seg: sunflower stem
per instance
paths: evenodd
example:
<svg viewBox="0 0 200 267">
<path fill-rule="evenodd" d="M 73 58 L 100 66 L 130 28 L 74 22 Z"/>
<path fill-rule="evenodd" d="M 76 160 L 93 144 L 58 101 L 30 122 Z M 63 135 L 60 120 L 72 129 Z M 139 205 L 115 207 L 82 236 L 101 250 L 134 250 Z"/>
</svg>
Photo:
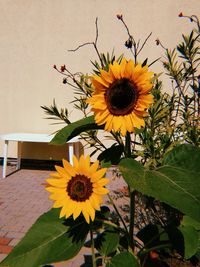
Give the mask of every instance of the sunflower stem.
<svg viewBox="0 0 200 267">
<path fill-rule="evenodd" d="M 113 200 L 109 194 L 108 195 L 109 199 L 111 203 L 112 204 L 114 209 L 115 209 L 115 211 L 117 214 L 123 225 L 125 230 L 127 233 L 128 235 L 128 230 L 126 225 L 123 219 L 116 206 Z"/>
<path fill-rule="evenodd" d="M 125 142 L 125 157 L 130 158 L 131 156 L 131 138 L 130 133 L 127 132 Z"/>
<path fill-rule="evenodd" d="M 130 192 L 130 218 L 129 234 L 130 246 L 133 251 L 134 251 L 134 227 L 135 217 L 134 219 L 135 213 L 135 190 L 134 192 Z M 130 133 L 128 133 L 126 134 L 125 145 L 125 156 L 128 158 L 132 157 L 131 156 L 131 138 Z M 130 191 L 130 189 L 128 190 Z"/>
<path fill-rule="evenodd" d="M 133 252 L 134 250 L 134 230 L 135 214 L 135 191 L 131 192 L 130 193 L 130 221 L 129 234 L 130 242 L 130 246 L 132 249 Z"/>
<path fill-rule="evenodd" d="M 91 244 L 92 258 L 92 265 L 93 267 L 97 267 L 96 263 L 95 250 L 94 242 L 93 231 L 92 222 L 90 225 L 90 232 Z"/>
</svg>

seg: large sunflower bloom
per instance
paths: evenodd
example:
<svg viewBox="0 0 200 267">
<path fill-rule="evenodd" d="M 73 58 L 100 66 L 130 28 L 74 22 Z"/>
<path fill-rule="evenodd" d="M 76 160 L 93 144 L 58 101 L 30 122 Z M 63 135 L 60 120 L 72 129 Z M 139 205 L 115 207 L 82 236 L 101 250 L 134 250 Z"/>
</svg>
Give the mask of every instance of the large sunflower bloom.
<svg viewBox="0 0 200 267">
<path fill-rule="evenodd" d="M 88 223 L 95 218 L 95 211 L 100 209 L 100 205 L 103 201 L 103 196 L 109 192 L 104 186 L 110 181 L 104 177 L 107 170 L 106 167 L 98 170 L 99 164 L 99 160 L 95 161 L 91 166 L 90 161 L 90 157 L 88 156 L 85 158 L 81 155 L 79 162 L 74 155 L 73 162 L 73 167 L 67 160 L 63 160 L 63 167 L 55 166 L 57 172 L 51 173 L 51 177 L 46 180 L 47 183 L 46 190 L 50 192 L 51 194 L 49 198 L 55 201 L 53 208 L 61 208 L 60 217 L 64 217 L 68 218 L 69 216 L 73 215 L 74 220 L 82 213 Z"/>
<path fill-rule="evenodd" d="M 153 101 L 153 96 L 149 93 L 152 88 L 152 84 L 151 81 L 153 73 L 148 71 L 148 66 L 143 67 L 139 64 L 135 65 L 132 60 L 127 61 L 124 57 L 120 64 L 114 60 L 114 63 L 109 65 L 109 71 L 101 70 L 99 75 L 94 75 L 92 78 L 92 82 L 94 89 L 92 96 L 88 99 L 88 103 L 92 106 L 92 110 L 95 115 L 95 120 L 98 125 L 105 125 L 105 130 L 110 131 L 121 132 L 122 136 L 126 136 L 126 132 L 133 132 L 135 128 L 139 128 L 144 127 L 144 118 L 147 114 L 146 110 Z"/>
</svg>

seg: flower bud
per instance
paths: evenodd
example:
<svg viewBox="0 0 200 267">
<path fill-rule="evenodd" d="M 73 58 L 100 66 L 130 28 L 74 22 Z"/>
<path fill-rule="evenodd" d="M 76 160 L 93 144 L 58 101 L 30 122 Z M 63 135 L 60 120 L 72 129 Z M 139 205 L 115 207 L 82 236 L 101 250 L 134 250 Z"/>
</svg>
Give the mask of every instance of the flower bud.
<svg viewBox="0 0 200 267">
<path fill-rule="evenodd" d="M 124 19 L 123 18 L 122 14 L 117 14 L 117 18 L 120 20 Z"/>
<path fill-rule="evenodd" d="M 66 69 L 65 65 L 62 65 L 60 68 L 61 72 L 64 72 Z"/>
</svg>

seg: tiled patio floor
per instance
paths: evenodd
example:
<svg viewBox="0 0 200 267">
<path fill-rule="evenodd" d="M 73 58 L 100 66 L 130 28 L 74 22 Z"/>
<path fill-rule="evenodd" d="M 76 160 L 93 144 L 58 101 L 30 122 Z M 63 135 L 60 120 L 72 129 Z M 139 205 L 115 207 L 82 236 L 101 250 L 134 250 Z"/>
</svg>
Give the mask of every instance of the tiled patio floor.
<svg viewBox="0 0 200 267">
<path fill-rule="evenodd" d="M 5 257 L 20 240 L 39 216 L 51 208 L 53 202 L 48 199 L 49 193 L 44 188 L 43 184 L 49 175 L 49 171 L 35 170 L 27 170 L 23 169 L 3 179 L 0 178 L 0 261 Z M 90 250 L 84 247 L 77 257 L 69 261 L 61 263 L 54 264 L 55 267 L 84 267 L 90 266 L 84 264 L 84 254 L 90 254 Z M 115 181 L 109 186 L 112 188 L 120 187 L 119 181 Z M 1 166 L 0 168 L 0 176 L 1 178 Z"/>
</svg>

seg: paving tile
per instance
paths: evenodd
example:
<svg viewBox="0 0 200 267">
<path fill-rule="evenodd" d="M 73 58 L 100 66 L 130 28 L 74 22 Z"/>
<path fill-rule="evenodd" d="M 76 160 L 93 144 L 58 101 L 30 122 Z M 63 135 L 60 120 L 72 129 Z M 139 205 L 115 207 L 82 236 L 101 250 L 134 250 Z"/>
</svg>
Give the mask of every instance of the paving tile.
<svg viewBox="0 0 200 267">
<path fill-rule="evenodd" d="M 10 241 L 9 245 L 14 247 L 15 246 L 19 243 L 20 239 L 17 239 L 15 238 Z"/>
<path fill-rule="evenodd" d="M 0 262 L 8 255 L 6 254 L 0 253 Z"/>
<path fill-rule="evenodd" d="M 0 221 L 0 237 L 4 238 L 13 239 L 7 244 L 3 245 L 0 249 L 0 261 L 13 249 L 11 248 L 17 245 L 17 244 L 40 215 L 49 210 L 52 206 L 53 202 L 48 199 L 49 193 L 45 190 L 44 185 L 45 179 L 49 177 L 50 171 L 32 170 L 23 170 L 23 169 L 3 179 L 0 178 L 0 208 L 1 212 Z M 86 248 L 83 248 L 78 255 L 74 258 L 68 261 L 52 264 L 56 267 L 88 267 L 89 265 L 84 264 L 85 259 L 84 256 L 90 254 L 90 249 Z M 111 190 L 114 188 L 119 188 L 120 186 L 118 179 L 109 185 Z M 107 177 L 111 177 L 110 173 Z M 1 171 L 1 165 L 0 167 L 0 173 Z"/>
<path fill-rule="evenodd" d="M 0 238 L 0 245 L 8 245 L 12 239 L 13 238 L 1 237 Z"/>
<path fill-rule="evenodd" d="M 0 243 L 0 253 L 7 254 L 8 254 L 12 251 L 13 247 L 8 245 L 1 245 Z"/>
</svg>

